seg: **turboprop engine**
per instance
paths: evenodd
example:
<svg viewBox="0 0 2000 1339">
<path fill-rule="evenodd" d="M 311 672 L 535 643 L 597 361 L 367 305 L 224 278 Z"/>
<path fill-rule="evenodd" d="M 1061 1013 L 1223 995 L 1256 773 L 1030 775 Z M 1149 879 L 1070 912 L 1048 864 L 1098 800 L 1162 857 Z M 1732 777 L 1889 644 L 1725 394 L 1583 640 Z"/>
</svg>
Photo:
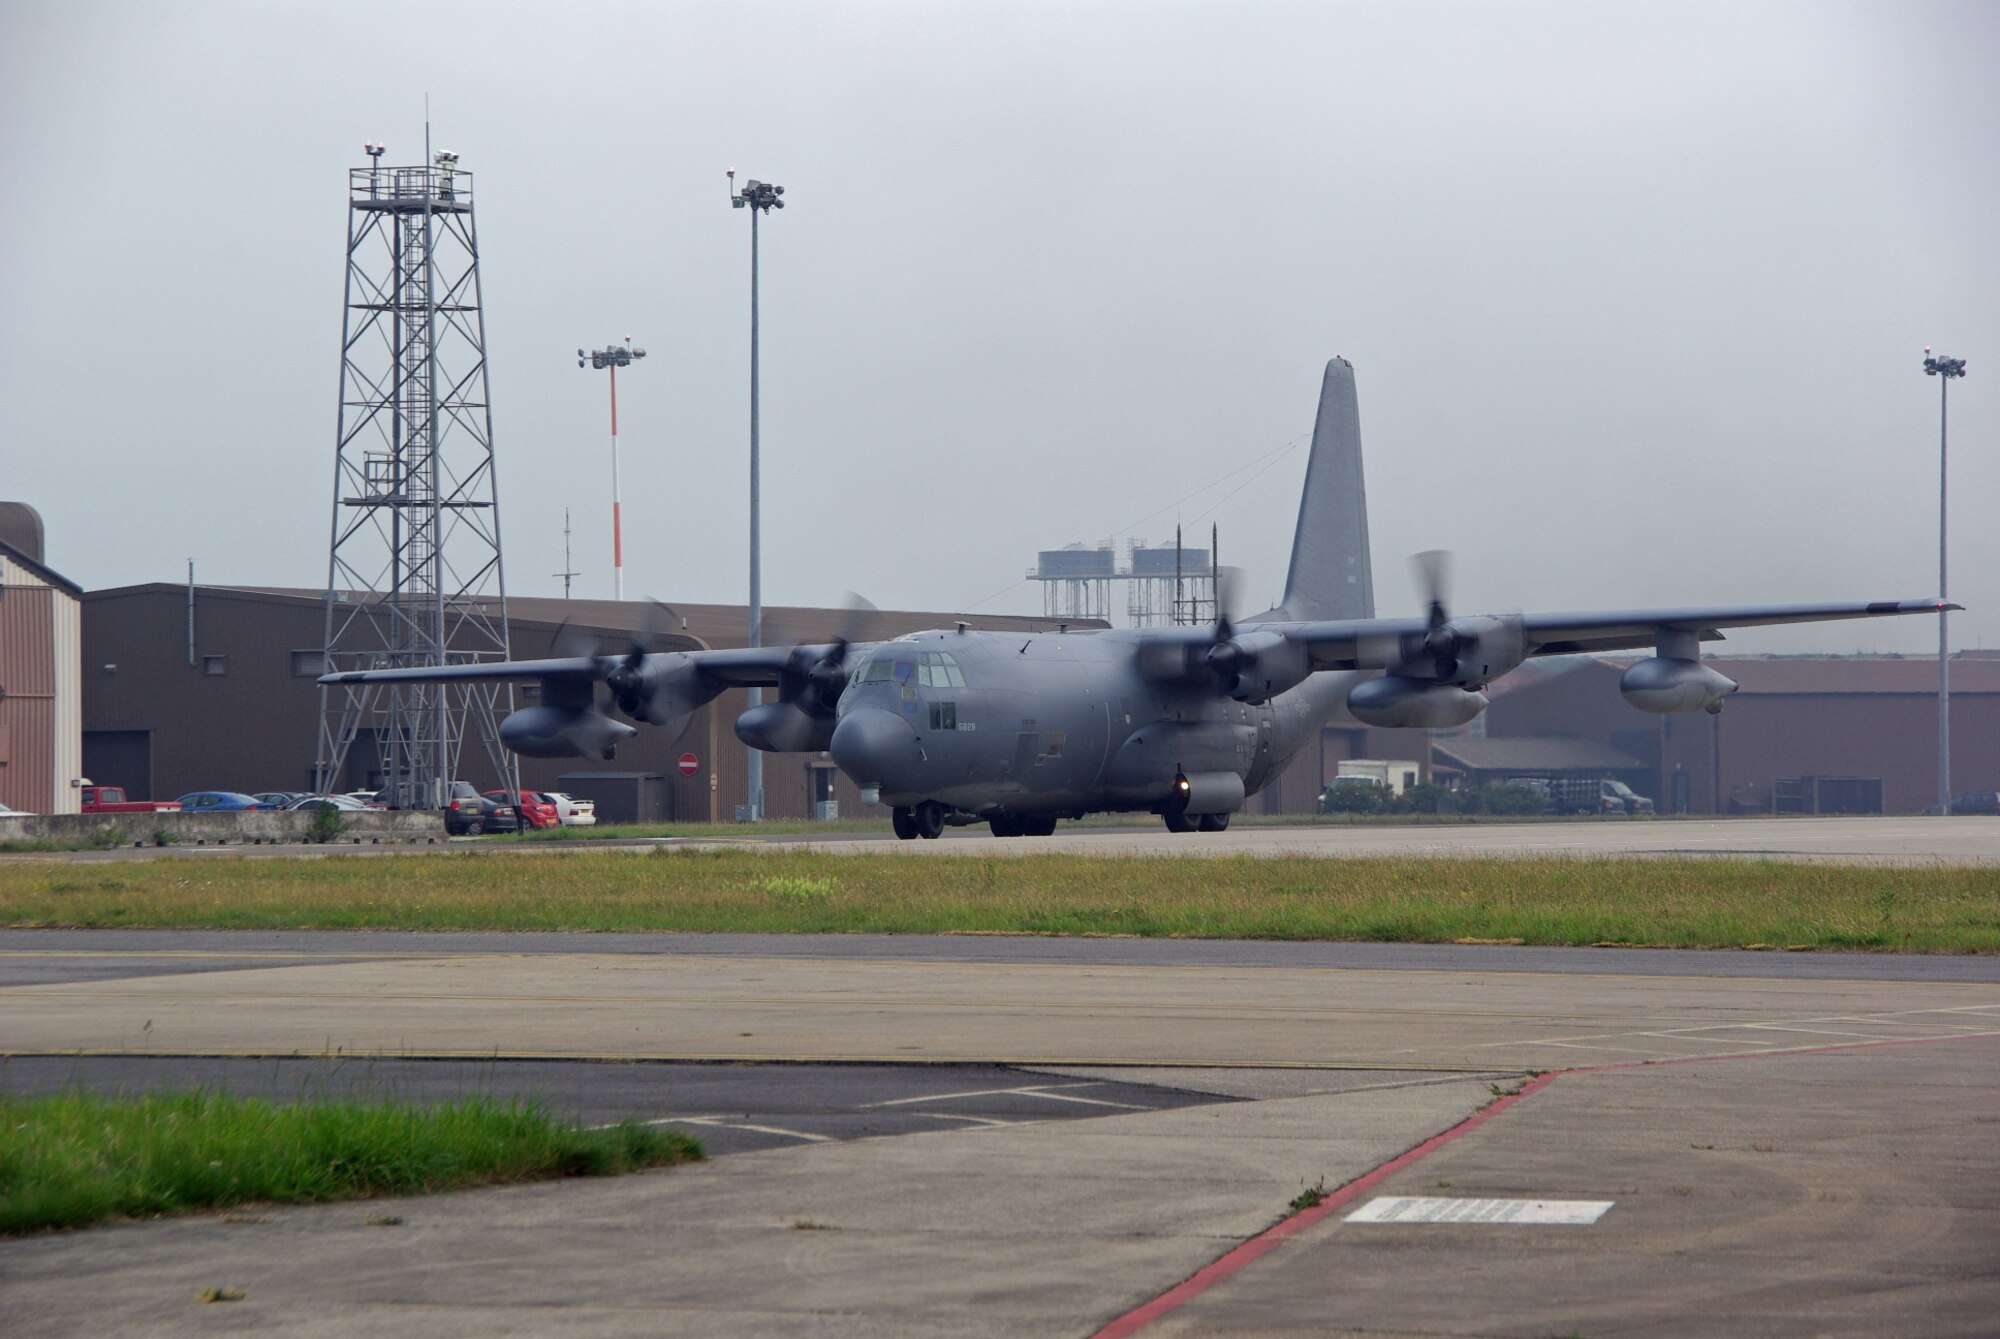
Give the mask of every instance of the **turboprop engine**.
<svg viewBox="0 0 2000 1339">
<path fill-rule="evenodd" d="M 1713 714 L 1719 713 L 1724 699 L 1738 689 L 1737 683 L 1696 659 L 1670 656 L 1660 656 L 1636 662 L 1625 671 L 1620 682 L 1620 691 L 1628 703 L 1641 710 L 1661 714 L 1681 713 L 1704 709 Z"/>
<path fill-rule="evenodd" d="M 568 707 L 541 705 L 514 711 L 501 722 L 499 734 L 502 744 L 511 751 L 527 756 L 548 758 L 573 756 L 611 760 L 618 744 L 636 734 L 636 730 L 589 707 Z"/>
<path fill-rule="evenodd" d="M 1214 673 L 1220 690 L 1238 701 L 1262 703 L 1302 683 L 1311 673 L 1306 647 L 1275 632 L 1253 630 L 1231 636 L 1225 623 L 1220 637 L 1204 654 L 1205 665 Z"/>
<path fill-rule="evenodd" d="M 1446 683 L 1390 675 L 1362 682 L 1349 692 L 1347 703 L 1349 711 L 1365 724 L 1385 728 L 1452 728 L 1469 722 L 1484 710 L 1488 701 L 1483 695 Z"/>
</svg>

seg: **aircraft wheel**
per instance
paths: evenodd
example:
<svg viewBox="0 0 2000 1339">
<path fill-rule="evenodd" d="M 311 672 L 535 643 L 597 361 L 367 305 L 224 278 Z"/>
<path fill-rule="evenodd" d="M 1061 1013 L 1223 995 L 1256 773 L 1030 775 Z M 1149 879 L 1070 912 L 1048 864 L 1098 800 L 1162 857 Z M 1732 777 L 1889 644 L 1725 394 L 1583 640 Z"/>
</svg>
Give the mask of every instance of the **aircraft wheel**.
<svg viewBox="0 0 2000 1339">
<path fill-rule="evenodd" d="M 1168 831 L 1172 833 L 1188 833 L 1197 830 L 1197 820 L 1188 816 L 1184 810 L 1170 809 L 1163 811 L 1162 816 Z"/>
<path fill-rule="evenodd" d="M 1220 832 L 1227 829 L 1231 815 L 1226 813 L 1200 815 L 1197 825 L 1201 832 Z"/>
<path fill-rule="evenodd" d="M 945 812 L 944 806 L 934 801 L 926 801 L 916 806 L 913 817 L 916 835 L 925 839 L 938 839 L 943 832 Z"/>
<path fill-rule="evenodd" d="M 992 834 L 996 837 L 1014 837 L 1022 835 L 1024 831 L 1021 820 L 1018 816 L 1006 814 L 997 814 L 988 821 Z"/>
<path fill-rule="evenodd" d="M 1057 825 L 1057 817 L 1050 815 L 1020 819 L 1020 831 L 1027 836 L 1045 837 L 1053 835 Z"/>
<path fill-rule="evenodd" d="M 892 808 L 892 828 L 896 837 L 900 840 L 913 840 L 919 835 L 916 820 L 911 809 L 905 805 Z"/>
</svg>

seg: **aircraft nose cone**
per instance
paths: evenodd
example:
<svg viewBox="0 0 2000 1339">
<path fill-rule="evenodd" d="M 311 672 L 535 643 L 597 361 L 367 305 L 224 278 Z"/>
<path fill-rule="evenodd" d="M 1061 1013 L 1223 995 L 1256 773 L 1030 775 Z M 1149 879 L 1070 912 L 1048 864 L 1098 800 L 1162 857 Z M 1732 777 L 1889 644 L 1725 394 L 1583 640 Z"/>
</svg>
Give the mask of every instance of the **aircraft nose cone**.
<svg viewBox="0 0 2000 1339">
<path fill-rule="evenodd" d="M 912 727 L 895 714 L 876 707 L 862 707 L 851 710 L 840 719 L 830 739 L 829 749 L 837 765 L 857 782 L 878 784 L 894 791 L 920 759 L 917 737 Z"/>
</svg>

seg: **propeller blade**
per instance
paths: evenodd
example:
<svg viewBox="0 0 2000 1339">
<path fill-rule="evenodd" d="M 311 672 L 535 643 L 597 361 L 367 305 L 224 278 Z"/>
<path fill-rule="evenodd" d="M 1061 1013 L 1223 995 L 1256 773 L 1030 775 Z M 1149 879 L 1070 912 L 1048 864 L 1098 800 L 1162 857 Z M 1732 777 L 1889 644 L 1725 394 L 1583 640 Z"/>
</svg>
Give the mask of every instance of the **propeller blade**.
<svg viewBox="0 0 2000 1339">
<path fill-rule="evenodd" d="M 1448 550 L 1428 550 L 1413 555 L 1410 561 L 1413 577 L 1425 602 L 1428 626 L 1435 630 L 1448 621 L 1447 607 L 1452 556 Z"/>
<path fill-rule="evenodd" d="M 1233 635 L 1233 624 L 1238 613 L 1241 590 L 1241 572 L 1238 568 L 1217 566 L 1213 573 L 1216 616 L 1215 639 L 1218 643 L 1227 642 Z"/>
</svg>

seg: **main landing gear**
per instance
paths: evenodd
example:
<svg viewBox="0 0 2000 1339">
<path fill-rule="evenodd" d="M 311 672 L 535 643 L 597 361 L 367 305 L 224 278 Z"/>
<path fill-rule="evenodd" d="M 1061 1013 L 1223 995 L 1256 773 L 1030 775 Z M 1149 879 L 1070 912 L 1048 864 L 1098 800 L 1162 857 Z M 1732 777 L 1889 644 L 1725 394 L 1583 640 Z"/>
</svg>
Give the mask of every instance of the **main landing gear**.
<svg viewBox="0 0 2000 1339">
<path fill-rule="evenodd" d="M 996 814 L 989 821 L 990 830 L 995 837 L 1044 836 L 1053 835 L 1058 821 L 1056 815 L 1036 815 Z"/>
<path fill-rule="evenodd" d="M 1201 815 L 1189 815 L 1185 811 L 1170 807 L 1162 810 L 1162 817 L 1168 831 L 1174 833 L 1207 832 L 1211 833 L 1225 831 L 1229 825 L 1231 815 L 1227 812 Z"/>
</svg>

